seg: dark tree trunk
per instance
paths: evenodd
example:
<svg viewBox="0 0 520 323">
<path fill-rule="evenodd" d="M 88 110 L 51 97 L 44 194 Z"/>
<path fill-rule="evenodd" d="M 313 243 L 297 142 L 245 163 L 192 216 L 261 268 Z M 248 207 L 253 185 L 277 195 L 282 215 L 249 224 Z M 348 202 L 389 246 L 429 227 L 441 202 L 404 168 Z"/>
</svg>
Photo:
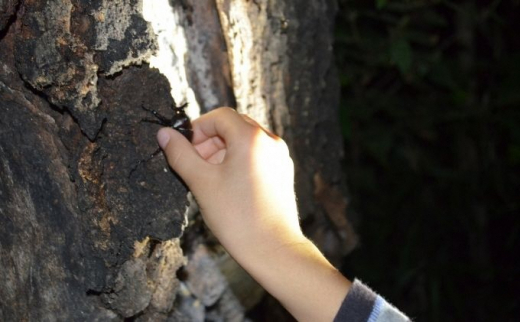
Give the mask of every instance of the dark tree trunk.
<svg viewBox="0 0 520 323">
<path fill-rule="evenodd" d="M 245 310 L 255 305 L 263 293 L 219 246 L 203 226 L 194 204 L 190 205 L 187 189 L 169 169 L 161 154 L 145 164 L 137 164 L 156 149 L 154 125 L 139 122 L 148 116 L 141 106 L 153 107 L 167 116 L 174 101 L 188 101 L 192 117 L 226 104 L 249 114 L 286 139 L 296 164 L 300 213 L 307 232 L 332 260 L 338 260 L 355 245 L 355 237 L 346 216 L 345 186 L 339 162 L 343 149 L 336 114 L 338 91 L 332 56 L 332 24 L 336 6 L 332 0 L 271 1 L 223 0 L 143 1 L 133 0 L 27 0 L 19 1 L 0 0 L 0 276 L 0 320 L 242 320 Z"/>
</svg>

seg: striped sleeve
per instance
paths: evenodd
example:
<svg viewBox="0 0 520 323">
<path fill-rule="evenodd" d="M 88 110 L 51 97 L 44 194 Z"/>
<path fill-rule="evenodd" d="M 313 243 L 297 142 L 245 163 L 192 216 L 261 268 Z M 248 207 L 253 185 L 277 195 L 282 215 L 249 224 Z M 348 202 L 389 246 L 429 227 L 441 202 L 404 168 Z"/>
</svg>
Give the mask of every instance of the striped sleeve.
<svg viewBox="0 0 520 323">
<path fill-rule="evenodd" d="M 336 322 L 345 322 L 349 321 L 366 322 L 395 322 L 410 321 L 410 319 L 396 308 L 387 302 L 385 299 L 378 295 L 360 281 L 356 279 L 352 285 L 337 314 L 334 320 Z"/>
</svg>

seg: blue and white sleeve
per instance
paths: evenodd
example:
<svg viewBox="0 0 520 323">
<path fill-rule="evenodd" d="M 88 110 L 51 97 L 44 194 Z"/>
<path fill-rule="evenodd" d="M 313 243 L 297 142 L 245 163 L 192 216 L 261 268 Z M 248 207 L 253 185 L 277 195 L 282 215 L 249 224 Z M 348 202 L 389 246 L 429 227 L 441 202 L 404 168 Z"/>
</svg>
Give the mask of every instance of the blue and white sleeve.
<svg viewBox="0 0 520 323">
<path fill-rule="evenodd" d="M 356 321 L 359 322 L 398 322 L 411 321 L 408 317 L 360 281 L 356 279 L 352 285 L 337 314 L 334 320 L 336 322 Z"/>
</svg>

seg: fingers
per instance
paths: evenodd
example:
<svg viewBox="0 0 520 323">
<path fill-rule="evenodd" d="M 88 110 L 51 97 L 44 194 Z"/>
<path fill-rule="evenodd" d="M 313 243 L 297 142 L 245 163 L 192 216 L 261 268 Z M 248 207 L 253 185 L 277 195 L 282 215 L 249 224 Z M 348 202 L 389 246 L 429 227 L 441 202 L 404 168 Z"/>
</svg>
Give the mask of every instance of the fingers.
<svg viewBox="0 0 520 323">
<path fill-rule="evenodd" d="M 208 174 L 209 166 L 189 141 L 180 133 L 170 128 L 163 128 L 158 131 L 157 138 L 158 142 L 167 158 L 169 164 L 176 173 L 183 178 L 183 179 L 190 188 L 202 179 Z"/>
<path fill-rule="evenodd" d="M 194 133 L 193 144 L 196 145 L 207 140 L 209 138 L 215 137 L 217 136 L 223 139 L 227 146 L 231 145 L 236 141 L 249 129 L 250 125 L 234 110 L 230 108 L 218 108 L 202 116 L 193 122 L 193 127 Z"/>
<path fill-rule="evenodd" d="M 259 124 L 258 122 L 247 115 L 245 114 L 240 114 L 244 120 L 245 121 L 252 125 L 252 126 L 257 127 L 263 130 L 266 134 L 272 138 L 277 140 L 281 140 L 281 138 L 273 133 L 268 129 Z"/>
<path fill-rule="evenodd" d="M 218 108 L 202 116 L 193 122 L 194 133 L 193 144 L 196 145 L 208 140 L 210 138 L 217 136 L 221 137 L 228 145 L 233 143 L 234 140 L 239 140 L 251 130 L 257 128 L 259 128 L 264 131 L 267 135 L 276 140 L 281 140 L 281 138 L 262 126 L 256 121 L 245 114 L 239 114 L 234 110 L 230 108 Z"/>
<path fill-rule="evenodd" d="M 225 163 L 229 156 L 230 160 L 243 157 L 243 153 L 248 154 L 255 144 L 263 142 L 268 145 L 273 140 L 288 153 L 288 147 L 282 139 L 264 128 L 248 116 L 239 114 L 231 108 L 219 108 L 208 113 L 193 122 L 193 128 L 194 134 L 193 143 L 189 142 L 182 134 L 170 128 L 162 128 L 157 135 L 157 139 L 167 158 L 168 162 L 174 171 L 179 174 L 192 190 L 197 183 L 203 183 L 208 181 L 207 177 L 217 172 L 214 166 Z"/>
<path fill-rule="evenodd" d="M 214 155 L 223 151 L 225 152 L 226 150 L 226 146 L 225 144 L 220 137 L 214 137 L 206 140 L 194 146 L 197 151 L 201 157 L 207 161 Z"/>
</svg>

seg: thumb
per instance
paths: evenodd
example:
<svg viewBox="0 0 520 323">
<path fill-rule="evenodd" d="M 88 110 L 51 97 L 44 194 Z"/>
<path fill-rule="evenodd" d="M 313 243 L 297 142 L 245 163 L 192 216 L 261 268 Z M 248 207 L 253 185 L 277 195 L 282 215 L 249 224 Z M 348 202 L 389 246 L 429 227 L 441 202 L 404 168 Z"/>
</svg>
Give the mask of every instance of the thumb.
<svg viewBox="0 0 520 323">
<path fill-rule="evenodd" d="M 204 171 L 208 166 L 206 162 L 199 154 L 190 142 L 179 132 L 167 127 L 159 130 L 157 134 L 157 140 L 161 148 L 162 148 L 170 166 L 186 183 L 191 188 L 191 186 L 196 184 L 198 180 L 203 180 Z"/>
</svg>

